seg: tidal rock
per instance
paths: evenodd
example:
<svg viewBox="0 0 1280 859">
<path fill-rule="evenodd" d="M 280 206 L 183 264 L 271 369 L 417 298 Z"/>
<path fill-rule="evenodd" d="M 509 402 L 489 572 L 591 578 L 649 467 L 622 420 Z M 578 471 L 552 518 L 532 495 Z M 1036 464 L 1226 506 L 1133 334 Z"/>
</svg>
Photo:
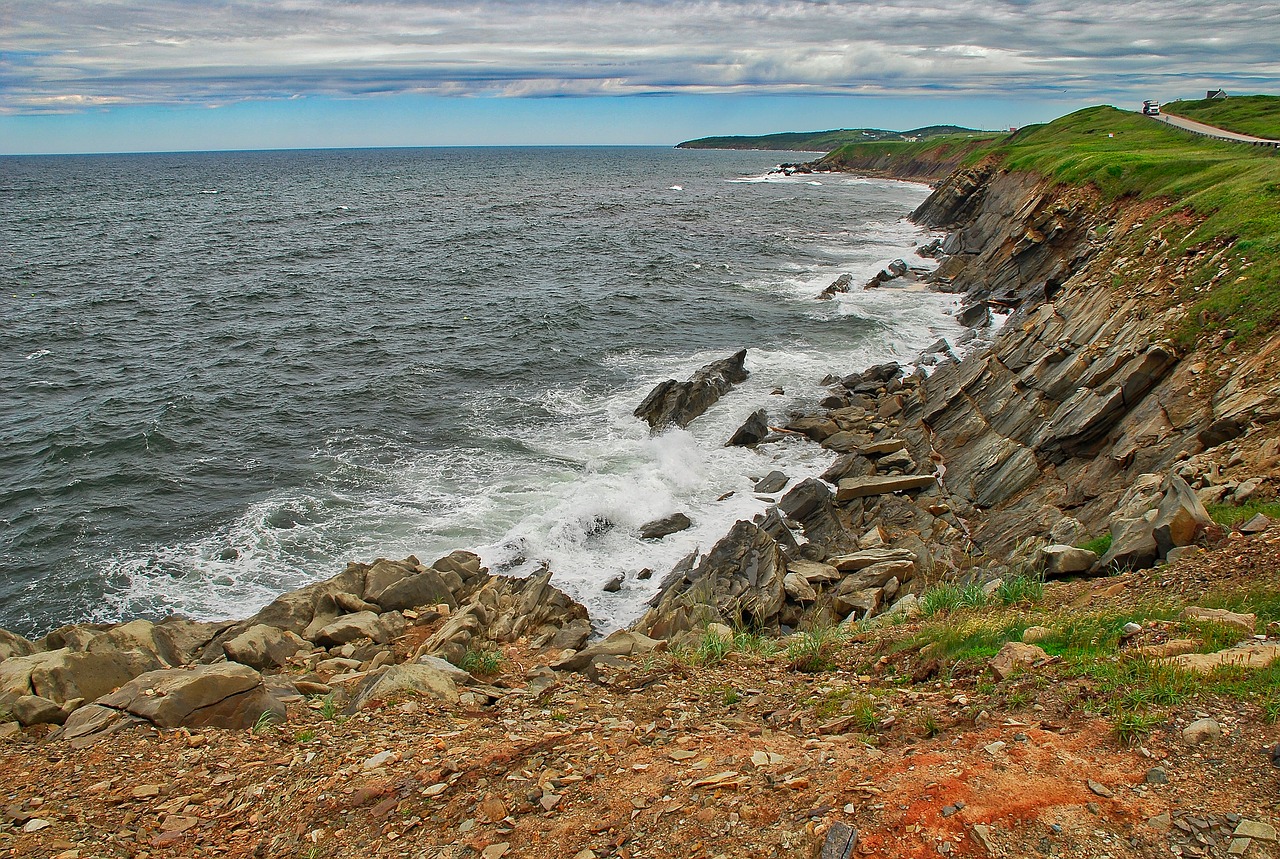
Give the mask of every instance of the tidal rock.
<svg viewBox="0 0 1280 859">
<path fill-rule="evenodd" d="M 841 275 L 831 284 L 825 288 L 817 297 L 821 300 L 828 300 L 832 298 L 838 293 L 847 293 L 851 290 L 853 281 L 851 275 L 846 273 Z"/>
<path fill-rule="evenodd" d="M 1065 545 L 1051 545 L 1039 549 L 1039 565 L 1046 577 L 1050 577 L 1084 573 L 1092 569 L 1098 558 L 1097 554 L 1091 551 Z"/>
<path fill-rule="evenodd" d="M 624 575 L 618 574 L 609 580 L 603 587 L 603 591 L 610 593 L 615 593 L 620 591 L 625 580 Z"/>
<path fill-rule="evenodd" d="M 660 539 L 671 534 L 686 530 L 692 526 L 692 522 L 688 516 L 682 512 L 677 512 L 668 516 L 648 522 L 640 526 L 640 535 L 642 539 Z"/>
<path fill-rule="evenodd" d="M 761 409 L 754 412 L 734 433 L 726 443 L 726 446 L 743 446 L 752 447 L 763 441 L 770 432 L 766 410 Z"/>
<path fill-rule="evenodd" d="M 763 494 L 771 494 L 779 492 L 784 489 L 789 480 L 786 474 L 777 470 L 772 471 L 754 485 L 754 491 Z"/>
<path fill-rule="evenodd" d="M 223 649 L 228 660 L 247 665 L 260 671 L 284 666 L 289 658 L 301 651 L 310 650 L 310 644 L 294 633 L 259 624 L 251 627 L 235 637 L 223 642 Z"/>
<path fill-rule="evenodd" d="M 685 427 L 716 402 L 736 384 L 745 380 L 749 374 L 744 367 L 746 353 L 744 349 L 727 358 L 710 363 L 699 370 L 685 383 L 669 380 L 658 384 L 634 411 L 635 416 L 644 420 L 655 430 L 671 425 Z"/>
</svg>

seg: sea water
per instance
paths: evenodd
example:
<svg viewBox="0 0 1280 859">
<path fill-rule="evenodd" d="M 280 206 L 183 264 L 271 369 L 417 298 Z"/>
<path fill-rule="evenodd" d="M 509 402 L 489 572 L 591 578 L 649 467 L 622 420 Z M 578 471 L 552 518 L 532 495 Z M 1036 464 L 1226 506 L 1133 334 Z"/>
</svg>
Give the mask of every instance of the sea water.
<svg viewBox="0 0 1280 859">
<path fill-rule="evenodd" d="M 734 521 L 761 513 L 771 500 L 753 492 L 754 481 L 775 468 L 798 480 L 821 472 L 832 457 L 796 438 L 751 450 L 723 444 L 750 412 L 766 407 L 773 422 L 823 396 L 822 379 L 886 360 L 903 361 L 956 328 L 953 298 L 924 292 L 857 287 L 893 257 L 927 266 L 911 249 L 930 237 L 904 218 L 929 192 L 925 186 L 842 175 L 767 176 L 783 153 L 618 148 L 469 148 L 2 158 L 0 166 L 0 626 L 31 635 L 65 623 L 181 613 L 199 620 L 247 616 L 279 593 L 338 573 L 347 561 L 413 555 L 427 563 L 459 547 L 475 550 L 493 570 L 520 576 L 549 565 L 555 584 L 587 605 L 600 632 L 634 620 L 670 566 L 694 549 L 706 552 Z M 631 413 L 650 387 L 747 347 L 750 377 L 688 428 L 654 435 Z M 678 510 L 691 516 L 693 528 L 659 541 L 640 541 L 637 526 Z M 821 290 L 847 272 L 855 291 L 820 302 Z M 601 588 L 619 574 L 625 581 L 616 594 Z"/>
</svg>

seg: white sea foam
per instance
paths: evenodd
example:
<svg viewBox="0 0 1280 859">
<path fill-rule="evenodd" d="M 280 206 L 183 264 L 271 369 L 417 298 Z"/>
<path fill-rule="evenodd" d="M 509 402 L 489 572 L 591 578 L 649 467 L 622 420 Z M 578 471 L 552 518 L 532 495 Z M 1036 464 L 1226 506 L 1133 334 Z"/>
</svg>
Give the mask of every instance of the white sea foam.
<svg viewBox="0 0 1280 859">
<path fill-rule="evenodd" d="M 41 349 L 25 356 L 25 360 L 32 360 L 41 358 L 52 354 L 51 350 L 47 349 Z"/>
</svg>

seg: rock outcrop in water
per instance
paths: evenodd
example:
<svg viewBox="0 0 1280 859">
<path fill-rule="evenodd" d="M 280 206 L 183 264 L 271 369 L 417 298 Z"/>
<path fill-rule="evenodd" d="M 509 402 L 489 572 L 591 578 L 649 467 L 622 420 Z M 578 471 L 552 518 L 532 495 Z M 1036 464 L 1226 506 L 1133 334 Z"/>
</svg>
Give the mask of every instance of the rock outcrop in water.
<svg viewBox="0 0 1280 859">
<path fill-rule="evenodd" d="M 749 375 L 744 366 L 747 351 L 743 349 L 731 356 L 708 364 L 699 370 L 686 382 L 678 382 L 673 379 L 658 383 L 634 411 L 635 416 L 646 421 L 655 431 L 673 425 L 683 428 L 705 412 L 736 384 L 745 380 Z"/>
</svg>

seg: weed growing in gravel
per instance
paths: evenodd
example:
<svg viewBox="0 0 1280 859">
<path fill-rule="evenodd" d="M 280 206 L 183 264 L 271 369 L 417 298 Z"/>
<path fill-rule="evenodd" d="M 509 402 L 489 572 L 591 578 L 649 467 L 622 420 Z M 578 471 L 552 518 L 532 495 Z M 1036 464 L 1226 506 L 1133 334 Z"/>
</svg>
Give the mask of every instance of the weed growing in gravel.
<svg viewBox="0 0 1280 859">
<path fill-rule="evenodd" d="M 1122 745 L 1129 746 L 1135 746 L 1147 737 L 1160 722 L 1161 718 L 1157 715 L 1144 712 L 1133 712 L 1131 713 L 1123 713 L 1116 717 L 1115 730 L 1117 738 Z"/>
<path fill-rule="evenodd" d="M 1032 606 L 1042 600 L 1044 593 L 1044 585 L 1043 578 L 1037 574 L 1028 572 L 1015 574 L 1002 581 L 992 595 L 994 600 L 1006 607 L 1018 605 Z"/>
<path fill-rule="evenodd" d="M 941 727 L 932 711 L 925 711 L 919 718 L 919 725 L 921 733 L 924 737 L 932 739 L 941 733 Z"/>
<path fill-rule="evenodd" d="M 339 708 L 337 702 L 331 694 L 325 696 L 321 701 L 319 712 L 322 718 L 329 721 L 337 721 Z"/>
<path fill-rule="evenodd" d="M 318 733 L 313 729 L 304 729 L 297 732 L 294 737 L 294 741 L 299 744 L 304 744 L 309 742 L 315 738 Z"/>
<path fill-rule="evenodd" d="M 849 715 L 853 717 L 853 724 L 862 734 L 875 734 L 880 729 L 880 721 L 873 702 L 869 695 L 862 694 L 851 699 L 848 709 Z"/>
<path fill-rule="evenodd" d="M 729 706 L 737 703 L 741 700 L 741 696 L 736 689 L 729 687 L 723 691 L 722 698 L 724 705 Z"/>
<path fill-rule="evenodd" d="M 278 727 L 282 720 L 276 713 L 270 710 L 265 710 L 259 716 L 252 729 L 252 733 L 256 735 L 265 735 L 274 732 Z"/>
<path fill-rule="evenodd" d="M 833 653 L 841 639 L 841 632 L 836 627 L 826 627 L 797 634 L 787 648 L 786 654 L 790 662 L 790 667 L 794 670 L 806 673 L 818 673 L 834 669 Z"/>
<path fill-rule="evenodd" d="M 473 674 L 481 676 L 489 676 L 499 673 L 505 661 L 501 653 L 494 651 L 486 651 L 469 649 L 465 654 L 459 667 Z"/>
<path fill-rule="evenodd" d="M 779 646 L 776 640 L 756 631 L 744 630 L 739 630 L 734 633 L 733 648 L 737 651 L 763 657 L 768 657 L 777 653 Z"/>
<path fill-rule="evenodd" d="M 709 629 L 704 631 L 703 635 L 695 648 L 692 655 L 695 662 L 700 665 L 713 665 L 722 661 L 728 653 L 733 650 L 734 640 Z"/>
</svg>

